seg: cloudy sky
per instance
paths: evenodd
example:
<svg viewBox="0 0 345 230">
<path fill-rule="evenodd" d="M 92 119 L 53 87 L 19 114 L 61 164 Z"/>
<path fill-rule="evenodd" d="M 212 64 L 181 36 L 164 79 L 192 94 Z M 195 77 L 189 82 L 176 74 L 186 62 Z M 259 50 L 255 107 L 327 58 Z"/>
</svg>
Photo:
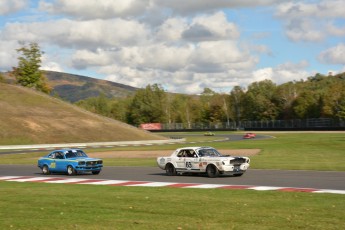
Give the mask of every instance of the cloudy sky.
<svg viewBox="0 0 345 230">
<path fill-rule="evenodd" d="M 71 73 L 108 80 L 137 87 L 144 87 L 150 84 L 159 84 L 167 91 L 193 94 L 202 92 L 206 86 L 217 92 L 227 93 L 236 85 L 245 87 L 254 82 L 269 79 L 278 84 L 290 81 L 304 79 L 317 73 L 323 74 L 345 72 L 345 0 L 308 0 L 296 1 L 274 0 L 0 0 L 0 71 L 7 71 L 17 64 L 16 49 L 20 46 L 20 42 L 37 42 L 45 53 L 42 60 L 42 69 Z"/>
</svg>

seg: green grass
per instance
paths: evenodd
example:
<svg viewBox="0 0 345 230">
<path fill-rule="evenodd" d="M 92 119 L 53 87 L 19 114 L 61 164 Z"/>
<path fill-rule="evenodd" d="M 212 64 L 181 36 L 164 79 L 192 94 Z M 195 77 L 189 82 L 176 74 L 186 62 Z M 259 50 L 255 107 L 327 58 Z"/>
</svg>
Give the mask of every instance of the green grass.
<svg viewBox="0 0 345 230">
<path fill-rule="evenodd" d="M 344 195 L 328 194 L 295 193 L 287 192 L 239 190 L 207 189 L 155 188 L 84 185 L 4 182 L 0 182 L 0 229 L 145 229 L 239 229 L 310 229 L 314 230 L 335 229 L 344 229 L 345 203 Z"/>
<path fill-rule="evenodd" d="M 268 135 L 274 135 L 276 138 L 265 139 L 261 140 L 257 139 L 231 142 L 200 142 L 196 144 L 153 145 L 152 146 L 122 147 L 107 149 L 93 149 L 87 150 L 87 152 L 104 151 L 133 150 L 167 150 L 167 154 L 171 153 L 173 149 L 191 145 L 203 145 L 212 146 L 218 149 L 259 149 L 262 151 L 257 155 L 251 157 L 251 168 L 260 169 L 274 169 L 297 170 L 343 171 L 345 171 L 345 151 L 345 133 L 277 133 Z M 105 158 L 104 161 L 105 166 L 156 166 L 156 158 L 151 158 L 140 159 L 132 158 Z M 1 164 L 36 164 L 38 157 L 42 156 L 42 153 L 29 153 L 27 154 L 4 154 L 0 155 L 0 160 Z M 201 135 L 200 139 L 187 137 L 187 141 L 206 141 L 205 137 Z M 215 137 L 208 137 L 212 139 Z"/>
</svg>

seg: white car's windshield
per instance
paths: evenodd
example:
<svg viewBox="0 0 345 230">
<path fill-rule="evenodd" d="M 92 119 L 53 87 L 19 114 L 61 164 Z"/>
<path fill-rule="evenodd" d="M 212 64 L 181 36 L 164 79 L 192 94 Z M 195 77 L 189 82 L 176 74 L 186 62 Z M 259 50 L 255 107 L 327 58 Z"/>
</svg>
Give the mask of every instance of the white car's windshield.
<svg viewBox="0 0 345 230">
<path fill-rule="evenodd" d="M 199 149 L 198 152 L 199 157 L 219 157 L 223 155 L 216 150 L 217 149 L 209 148 L 202 148 L 204 149 Z"/>
<path fill-rule="evenodd" d="M 65 157 L 66 155 L 66 158 L 70 158 L 85 157 L 89 157 L 81 150 L 70 150 L 66 153 Z"/>
</svg>

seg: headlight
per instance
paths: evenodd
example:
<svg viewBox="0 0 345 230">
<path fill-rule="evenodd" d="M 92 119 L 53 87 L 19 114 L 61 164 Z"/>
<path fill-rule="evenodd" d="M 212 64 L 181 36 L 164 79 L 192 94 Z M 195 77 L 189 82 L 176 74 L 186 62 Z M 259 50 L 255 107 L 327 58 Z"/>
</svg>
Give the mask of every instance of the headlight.
<svg viewBox="0 0 345 230">
<path fill-rule="evenodd" d="M 78 165 L 85 165 L 85 161 L 80 161 L 79 160 Z"/>
</svg>

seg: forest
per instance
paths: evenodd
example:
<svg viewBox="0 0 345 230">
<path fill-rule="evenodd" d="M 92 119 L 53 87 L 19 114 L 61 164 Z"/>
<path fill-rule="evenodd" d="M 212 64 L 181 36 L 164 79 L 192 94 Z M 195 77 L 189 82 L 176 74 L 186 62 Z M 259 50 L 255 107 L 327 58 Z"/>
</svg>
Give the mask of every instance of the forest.
<svg viewBox="0 0 345 230">
<path fill-rule="evenodd" d="M 319 118 L 330 118 L 340 120 L 345 120 L 345 73 L 335 75 L 327 75 L 317 74 L 305 80 L 288 82 L 280 85 L 276 84 L 270 80 L 265 80 L 252 83 L 246 88 L 236 86 L 228 93 L 219 93 L 215 92 L 209 88 L 205 88 L 200 95 L 196 95 L 176 94 L 167 92 L 158 84 L 147 85 L 145 88 L 137 90 L 134 95 L 124 98 L 108 98 L 104 95 L 79 101 L 75 104 L 94 113 L 100 114 L 133 125 L 137 126 L 144 123 L 162 123 L 166 124 L 181 123 L 188 128 L 193 123 L 212 123 L 250 121 L 262 121 Z"/>
</svg>

